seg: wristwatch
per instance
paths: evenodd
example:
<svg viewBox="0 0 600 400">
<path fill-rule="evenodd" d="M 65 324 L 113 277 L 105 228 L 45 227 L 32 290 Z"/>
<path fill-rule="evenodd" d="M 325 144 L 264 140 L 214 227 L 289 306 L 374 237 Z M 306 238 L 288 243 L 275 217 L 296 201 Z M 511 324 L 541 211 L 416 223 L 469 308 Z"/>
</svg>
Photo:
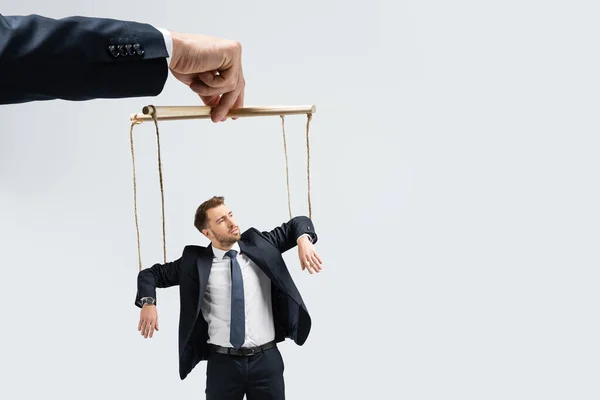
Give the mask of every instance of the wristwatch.
<svg viewBox="0 0 600 400">
<path fill-rule="evenodd" d="M 151 305 L 156 305 L 156 301 L 154 298 L 150 297 L 145 297 L 141 299 L 141 302 L 142 306 L 146 304 Z"/>
</svg>

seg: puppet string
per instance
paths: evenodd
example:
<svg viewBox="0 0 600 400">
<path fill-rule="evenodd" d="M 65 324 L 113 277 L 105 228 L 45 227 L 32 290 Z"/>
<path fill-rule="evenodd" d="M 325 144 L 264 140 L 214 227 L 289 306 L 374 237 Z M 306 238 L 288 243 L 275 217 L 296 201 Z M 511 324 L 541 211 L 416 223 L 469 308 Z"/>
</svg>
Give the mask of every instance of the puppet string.
<svg viewBox="0 0 600 400">
<path fill-rule="evenodd" d="M 162 167 L 161 156 L 160 143 L 160 139 L 158 123 L 155 113 L 152 113 L 152 117 L 154 121 L 156 129 L 157 144 L 158 162 L 159 178 L 161 194 L 162 218 L 162 223 L 163 245 L 163 255 L 164 263 L 166 263 L 166 241 L 165 218 L 164 190 L 163 180 Z"/>
<path fill-rule="evenodd" d="M 312 213 L 311 196 L 310 173 L 310 151 L 309 132 L 310 122 L 312 118 L 312 113 L 308 113 L 307 116 L 306 134 L 307 154 L 307 172 L 308 198 L 309 218 L 312 219 Z"/>
<path fill-rule="evenodd" d="M 142 271 L 141 250 L 138 213 L 137 204 L 137 182 L 136 177 L 135 156 L 133 134 L 133 129 L 136 123 L 132 122 L 130 129 L 130 143 L 132 159 L 133 185 L 134 208 L 134 212 L 136 229 L 139 271 Z M 157 119 L 153 116 L 155 124 L 157 138 L 158 160 L 159 177 L 161 193 L 162 215 L 163 248 L 163 255 L 164 263 L 166 263 L 166 239 L 165 220 L 164 197 L 164 188 L 162 171 L 162 167 L 160 145 L 160 136 Z"/>
<path fill-rule="evenodd" d="M 282 128 L 283 136 L 283 142 L 285 158 L 286 174 L 287 191 L 288 203 L 289 217 L 291 220 L 292 216 L 291 205 L 290 194 L 289 177 L 288 158 L 287 151 L 286 136 L 284 123 L 285 121 L 285 116 L 281 115 Z"/>
<path fill-rule="evenodd" d="M 309 218 L 313 219 L 312 218 L 311 190 L 310 177 L 310 143 L 309 136 L 310 126 L 310 122 L 312 118 L 312 113 L 308 113 L 307 116 L 306 135 L 307 157 L 307 174 L 308 196 Z M 282 125 L 283 142 L 285 159 L 286 171 L 286 178 L 288 201 L 288 207 L 290 219 L 292 218 L 291 205 L 290 195 L 289 174 L 289 170 L 287 150 L 286 136 L 285 129 L 285 120 L 284 115 L 281 115 Z"/>
<path fill-rule="evenodd" d="M 130 143 L 132 159 L 133 175 L 133 186 L 134 208 L 135 222 L 137 238 L 138 261 L 139 265 L 139 271 L 143 270 L 142 269 L 141 255 L 140 238 L 138 218 L 137 203 L 137 190 L 136 179 L 135 158 L 133 138 L 133 129 L 136 123 L 132 122 L 130 129 Z"/>
</svg>

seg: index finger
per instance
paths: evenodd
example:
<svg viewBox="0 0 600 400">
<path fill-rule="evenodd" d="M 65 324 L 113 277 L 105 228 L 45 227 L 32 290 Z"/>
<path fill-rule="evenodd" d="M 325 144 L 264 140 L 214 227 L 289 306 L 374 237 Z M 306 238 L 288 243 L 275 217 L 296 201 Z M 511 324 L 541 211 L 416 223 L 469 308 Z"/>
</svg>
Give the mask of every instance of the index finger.
<svg viewBox="0 0 600 400">
<path fill-rule="evenodd" d="M 231 82 L 236 77 L 227 77 L 221 74 L 216 75 L 216 72 L 205 72 L 198 74 L 197 78 L 201 81 L 207 86 L 214 88 L 223 88 L 231 85 L 235 85 L 236 82 Z"/>
<path fill-rule="evenodd" d="M 234 109 L 237 108 L 242 108 L 244 104 L 245 85 L 245 81 L 242 77 L 241 87 L 241 91 L 239 95 L 232 108 Z M 237 117 L 232 117 L 233 120 L 237 120 L 239 118 Z"/>
<path fill-rule="evenodd" d="M 245 83 L 242 72 L 240 70 L 235 87 L 232 91 L 227 92 L 222 95 L 218 104 L 213 111 L 213 121 L 216 122 L 222 120 L 233 106 L 235 105 L 238 107 L 243 105 L 244 97 L 244 89 Z"/>
</svg>

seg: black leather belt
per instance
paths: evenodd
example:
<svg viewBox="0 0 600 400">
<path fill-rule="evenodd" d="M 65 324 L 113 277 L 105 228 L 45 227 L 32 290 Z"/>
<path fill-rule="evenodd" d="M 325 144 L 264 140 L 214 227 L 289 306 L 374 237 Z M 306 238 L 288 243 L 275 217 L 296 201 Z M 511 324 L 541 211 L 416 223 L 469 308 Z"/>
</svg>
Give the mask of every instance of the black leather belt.
<svg viewBox="0 0 600 400">
<path fill-rule="evenodd" d="M 267 343 L 260 346 L 248 348 L 242 348 L 236 349 L 228 347 L 224 347 L 212 344 L 211 345 L 214 350 L 218 353 L 223 354 L 235 356 L 249 356 L 257 354 L 263 352 L 276 346 L 276 341 L 272 341 Z"/>
</svg>

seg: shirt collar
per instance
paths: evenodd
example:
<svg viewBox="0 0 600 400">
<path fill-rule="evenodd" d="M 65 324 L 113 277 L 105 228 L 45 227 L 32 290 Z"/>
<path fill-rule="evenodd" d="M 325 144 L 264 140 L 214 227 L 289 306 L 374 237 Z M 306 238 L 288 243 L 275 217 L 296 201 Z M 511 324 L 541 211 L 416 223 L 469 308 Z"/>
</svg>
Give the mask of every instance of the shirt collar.
<svg viewBox="0 0 600 400">
<path fill-rule="evenodd" d="M 222 250 L 212 246 L 213 253 L 215 258 L 219 260 L 223 259 L 227 251 Z M 240 250 L 239 244 L 236 242 L 231 248 L 231 250 L 235 250 L 239 254 L 241 253 Z"/>
</svg>

